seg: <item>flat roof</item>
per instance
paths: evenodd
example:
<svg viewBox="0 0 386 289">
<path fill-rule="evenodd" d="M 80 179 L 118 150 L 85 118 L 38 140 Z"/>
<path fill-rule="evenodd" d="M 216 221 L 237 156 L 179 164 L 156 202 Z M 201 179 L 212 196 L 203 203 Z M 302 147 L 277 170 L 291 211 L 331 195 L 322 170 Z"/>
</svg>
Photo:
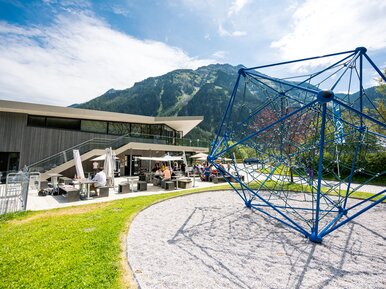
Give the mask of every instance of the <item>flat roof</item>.
<svg viewBox="0 0 386 289">
<path fill-rule="evenodd" d="M 46 116 L 81 119 L 110 121 L 121 122 L 127 122 L 149 124 L 165 124 L 177 131 L 182 131 L 183 135 L 185 135 L 195 127 L 203 120 L 203 116 L 184 116 L 162 117 L 156 117 L 121 113 L 84 109 L 47 105 L 12 101 L 0 100 L 0 111 L 5 112 L 21 113 L 25 114 Z"/>
</svg>

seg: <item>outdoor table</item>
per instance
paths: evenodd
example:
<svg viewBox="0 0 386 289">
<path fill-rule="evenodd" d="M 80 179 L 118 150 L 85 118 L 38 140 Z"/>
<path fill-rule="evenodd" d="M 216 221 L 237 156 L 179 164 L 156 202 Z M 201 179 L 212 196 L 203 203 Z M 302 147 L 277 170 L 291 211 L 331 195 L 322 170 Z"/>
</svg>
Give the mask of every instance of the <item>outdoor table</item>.
<svg viewBox="0 0 386 289">
<path fill-rule="evenodd" d="M 176 189 L 178 189 L 178 182 L 180 178 L 185 177 L 182 175 L 176 175 L 171 177 L 173 178 L 171 179 L 175 179 L 176 181 Z"/>
<path fill-rule="evenodd" d="M 153 179 L 155 174 L 152 172 L 148 172 L 146 173 L 145 174 L 146 178 L 146 182 L 151 183 L 153 182 Z"/>
<path fill-rule="evenodd" d="M 130 177 L 126 177 L 128 182 L 129 182 L 131 187 L 132 193 L 134 192 L 134 184 L 137 183 L 138 183 L 139 179 L 139 177 L 137 176 L 128 176 Z"/>
<path fill-rule="evenodd" d="M 61 174 L 55 173 L 49 173 L 51 174 L 47 174 L 50 176 L 53 187 L 56 188 L 58 185 L 58 178 L 62 176 Z"/>
<path fill-rule="evenodd" d="M 50 176 L 53 187 L 53 191 L 52 194 L 57 194 L 59 193 L 58 186 L 58 178 L 62 176 L 61 174 L 55 173 L 49 173 L 51 174 L 47 174 Z"/>
<path fill-rule="evenodd" d="M 86 200 L 92 199 L 92 197 L 90 197 L 90 188 L 91 184 L 95 183 L 96 182 L 88 179 L 83 179 L 79 181 L 82 186 L 81 192 L 82 190 L 82 193 L 84 189 L 84 185 L 86 185 L 86 191 L 87 195 Z"/>
</svg>

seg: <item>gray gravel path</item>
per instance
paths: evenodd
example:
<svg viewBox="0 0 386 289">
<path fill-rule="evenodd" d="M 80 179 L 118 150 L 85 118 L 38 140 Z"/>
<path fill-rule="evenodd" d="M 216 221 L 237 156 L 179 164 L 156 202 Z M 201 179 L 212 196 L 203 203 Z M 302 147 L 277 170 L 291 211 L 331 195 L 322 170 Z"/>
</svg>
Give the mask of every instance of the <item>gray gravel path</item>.
<svg viewBox="0 0 386 289">
<path fill-rule="evenodd" d="M 132 223 L 128 236 L 128 256 L 130 265 L 141 288 L 386 288 L 385 272 L 386 268 L 386 205 L 382 204 L 375 207 L 349 224 L 342 227 L 331 235 L 325 237 L 322 245 L 315 245 L 298 234 L 288 230 L 276 222 L 244 207 L 240 198 L 230 190 L 197 194 L 172 199 L 155 205 L 141 212 Z"/>
</svg>

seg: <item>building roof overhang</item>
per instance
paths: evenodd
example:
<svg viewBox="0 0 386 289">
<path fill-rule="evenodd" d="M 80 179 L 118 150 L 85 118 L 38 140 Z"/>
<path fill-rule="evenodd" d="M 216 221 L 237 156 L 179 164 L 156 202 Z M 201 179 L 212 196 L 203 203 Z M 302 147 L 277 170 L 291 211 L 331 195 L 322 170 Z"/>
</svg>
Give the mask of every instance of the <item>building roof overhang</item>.
<svg viewBox="0 0 386 289">
<path fill-rule="evenodd" d="M 203 116 L 186 116 L 164 117 L 157 117 L 120 113 L 94 110 L 65 107 L 30 103 L 0 100 L 0 111 L 5 112 L 9 112 L 36 115 L 57 117 L 107 121 L 140 123 L 147 124 L 165 124 L 177 131 L 181 131 L 184 136 L 200 123 L 203 119 Z"/>
</svg>

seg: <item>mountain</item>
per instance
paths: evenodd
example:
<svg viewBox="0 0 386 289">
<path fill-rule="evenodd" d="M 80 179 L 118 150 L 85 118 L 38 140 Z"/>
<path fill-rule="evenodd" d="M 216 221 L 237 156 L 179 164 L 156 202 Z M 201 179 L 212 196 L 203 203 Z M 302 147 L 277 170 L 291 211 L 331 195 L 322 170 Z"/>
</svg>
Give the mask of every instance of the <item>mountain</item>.
<svg viewBox="0 0 386 289">
<path fill-rule="evenodd" d="M 238 70 L 243 66 L 233 66 L 226 64 L 214 64 L 202 67 L 196 70 L 184 69 L 176 70 L 159 77 L 151 77 L 135 84 L 130 88 L 122 90 L 115 90 L 111 89 L 104 94 L 85 103 L 79 104 L 74 104 L 72 107 L 91 109 L 152 116 L 179 116 L 200 115 L 204 116 L 204 120 L 199 126 L 190 133 L 188 137 L 195 138 L 208 139 L 212 137 L 227 106 L 236 79 L 238 75 Z"/>
<path fill-rule="evenodd" d="M 110 89 L 102 95 L 85 103 L 71 105 L 73 107 L 152 116 L 178 116 L 203 115 L 205 120 L 186 137 L 193 139 L 211 140 L 215 134 L 227 106 L 238 75 L 238 71 L 243 65 L 233 66 L 226 64 L 212 64 L 195 70 L 185 69 L 176 70 L 158 77 L 151 77 L 136 83 L 130 88 L 119 90 Z M 267 94 L 265 86 L 261 83 L 248 87 L 244 94 L 235 103 L 232 116 L 236 122 L 238 115 L 245 115 L 258 105 Z M 373 101 L 380 96 L 373 87 L 365 91 L 368 98 Z M 350 95 L 351 100 L 358 98 L 359 93 Z M 372 108 L 369 101 L 365 100 L 363 105 Z M 266 81 L 270 86 L 276 88 L 272 82 Z M 340 98 L 345 95 L 336 95 Z"/>
</svg>

